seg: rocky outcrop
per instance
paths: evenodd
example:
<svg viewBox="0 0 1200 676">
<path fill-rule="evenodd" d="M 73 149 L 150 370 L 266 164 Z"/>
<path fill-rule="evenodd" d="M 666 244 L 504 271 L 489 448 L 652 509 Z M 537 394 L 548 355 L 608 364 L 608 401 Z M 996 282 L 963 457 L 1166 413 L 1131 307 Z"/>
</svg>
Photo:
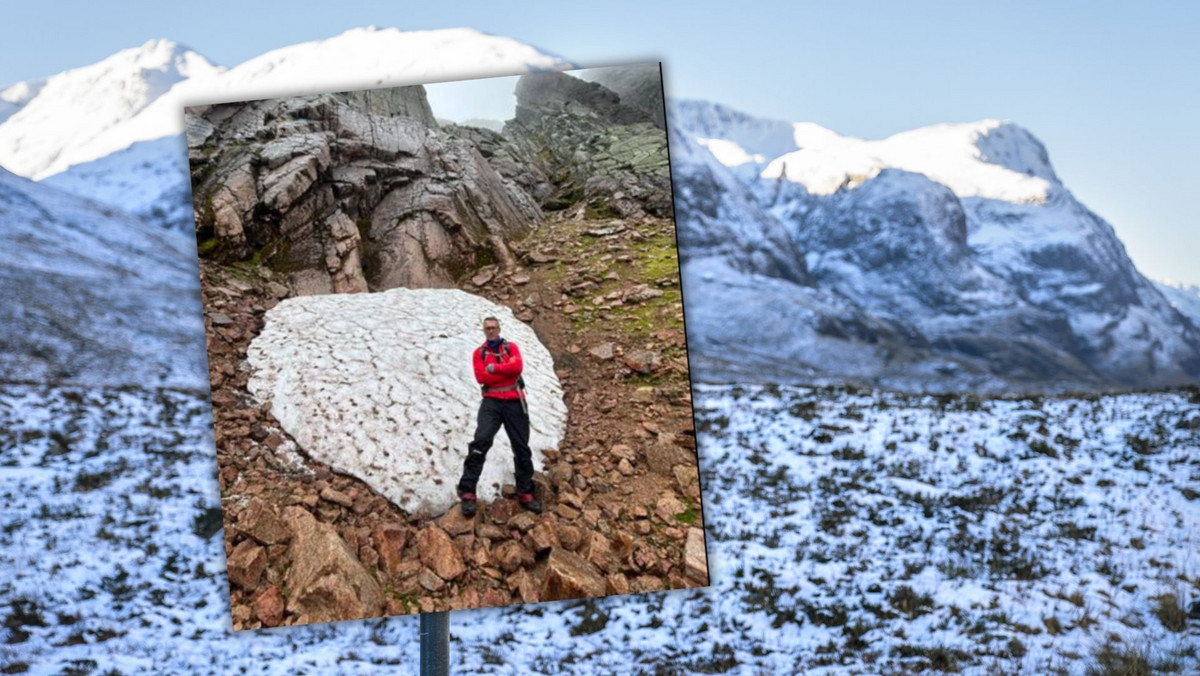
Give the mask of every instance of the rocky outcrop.
<svg viewBox="0 0 1200 676">
<path fill-rule="evenodd" d="M 539 171 L 547 177 L 554 190 L 541 201 L 547 209 L 562 209 L 584 202 L 593 215 L 618 215 L 626 218 L 642 215 L 668 216 L 672 210 L 665 130 L 657 127 L 647 113 L 621 102 L 619 96 L 600 85 L 559 73 L 540 73 L 521 76 L 516 88 L 517 104 L 515 118 L 505 124 L 503 135 L 518 148 L 517 154 L 532 158 Z"/>
<path fill-rule="evenodd" d="M 661 129 L 666 129 L 666 120 L 660 64 L 656 63 L 647 63 L 586 70 L 580 72 L 580 77 L 586 80 L 598 83 L 618 95 L 622 104 L 629 106 L 645 114 L 654 125 Z"/>
<path fill-rule="evenodd" d="M 512 261 L 505 241 L 525 235 L 542 217 L 533 199 L 499 175 L 469 142 L 440 133 L 420 86 L 189 108 L 187 125 L 200 255 L 231 261 L 253 258 L 284 274 L 298 295 L 357 292 L 407 286 L 447 285 L 480 260 Z"/>
<path fill-rule="evenodd" d="M 529 152 L 534 149 L 530 146 L 521 146 L 512 142 L 500 131 L 479 127 L 452 124 L 442 126 L 445 132 L 471 142 L 496 170 L 504 177 L 522 189 L 540 203 L 554 193 L 555 187 L 541 166 Z"/>
</svg>

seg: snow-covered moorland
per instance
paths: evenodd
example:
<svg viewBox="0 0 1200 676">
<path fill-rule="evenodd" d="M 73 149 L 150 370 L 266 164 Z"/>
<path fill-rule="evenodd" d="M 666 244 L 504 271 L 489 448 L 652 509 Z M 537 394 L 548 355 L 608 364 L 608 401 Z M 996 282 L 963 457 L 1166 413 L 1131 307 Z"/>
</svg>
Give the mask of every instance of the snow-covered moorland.
<svg viewBox="0 0 1200 676">
<path fill-rule="evenodd" d="M 871 672 L 928 668 L 1003 673 L 1075 673 L 1099 654 L 1143 655 L 1152 667 L 1200 669 L 1199 627 L 1185 625 L 1182 606 L 1200 592 L 1200 398 L 1196 391 L 1078 398 L 981 399 L 971 395 L 918 396 L 878 392 L 769 387 L 709 387 L 696 399 L 707 504 L 718 516 L 709 519 L 709 536 L 722 544 L 713 578 L 738 601 L 741 613 L 722 613 L 724 628 L 742 627 L 744 635 L 771 635 L 800 665 L 828 664 Z"/>
<path fill-rule="evenodd" d="M 1186 674 L 1200 668 L 1200 628 L 1184 619 L 1183 606 L 1200 592 L 1200 396 L 1194 391 L 1081 398 L 984 399 L 968 396 L 929 397 L 837 389 L 705 386 L 696 397 L 713 585 L 710 589 L 452 613 L 452 669 L 485 673 L 764 673 L 901 673 L 947 670 L 969 673 L 1080 673 L 1119 657 Z M 230 629 L 218 506 L 207 400 L 175 390 L 93 389 L 11 385 L 0 389 L 0 494 L 7 505 L 0 520 L 0 625 L 0 667 L 7 673 L 180 673 L 248 670 L 281 673 L 414 670 L 418 656 L 417 619 L 407 617 L 234 634 Z"/>
</svg>

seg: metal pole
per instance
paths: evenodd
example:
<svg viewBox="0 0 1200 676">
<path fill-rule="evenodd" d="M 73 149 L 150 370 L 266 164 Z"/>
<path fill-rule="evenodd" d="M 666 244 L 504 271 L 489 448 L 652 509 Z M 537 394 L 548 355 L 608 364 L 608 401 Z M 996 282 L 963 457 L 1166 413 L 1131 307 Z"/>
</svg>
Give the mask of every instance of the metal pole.
<svg viewBox="0 0 1200 676">
<path fill-rule="evenodd" d="M 449 655 L 448 642 L 449 612 L 424 613 L 420 614 L 420 676 L 449 676 Z"/>
</svg>

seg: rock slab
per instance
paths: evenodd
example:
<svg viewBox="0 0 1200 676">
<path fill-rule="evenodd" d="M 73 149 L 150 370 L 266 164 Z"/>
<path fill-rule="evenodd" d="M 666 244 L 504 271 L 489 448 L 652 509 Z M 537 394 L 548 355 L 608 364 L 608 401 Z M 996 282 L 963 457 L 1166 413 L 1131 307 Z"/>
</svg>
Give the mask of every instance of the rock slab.
<svg viewBox="0 0 1200 676">
<path fill-rule="evenodd" d="M 384 611 L 384 596 L 379 584 L 362 565 L 349 547 L 332 526 L 318 522 L 311 514 L 301 507 L 293 506 L 284 509 L 283 520 L 294 534 L 287 554 L 292 563 L 285 576 L 286 587 L 291 591 L 286 609 L 297 617 L 297 624 L 328 622 L 379 616 Z"/>
</svg>

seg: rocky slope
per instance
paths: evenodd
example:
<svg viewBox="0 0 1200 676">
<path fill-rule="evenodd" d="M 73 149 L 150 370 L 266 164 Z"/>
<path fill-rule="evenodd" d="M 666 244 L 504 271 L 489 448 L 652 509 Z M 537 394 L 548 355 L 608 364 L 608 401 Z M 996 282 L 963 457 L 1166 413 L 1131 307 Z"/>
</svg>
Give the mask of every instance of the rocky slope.
<svg viewBox="0 0 1200 676">
<path fill-rule="evenodd" d="M 242 628 L 698 586 L 707 578 L 674 233 L 671 221 L 646 214 L 670 208 L 664 134 L 601 87 L 562 75 L 541 74 L 526 82 L 518 118 L 502 134 L 464 127 L 442 130 L 428 111 L 420 87 L 390 92 L 383 104 L 371 93 L 301 97 L 206 107 L 189 119 L 215 423 L 235 627 Z M 534 330 L 552 357 L 570 422 L 560 442 L 542 452 L 545 470 L 535 476 L 545 511 L 540 517 L 520 511 L 507 486 L 470 521 L 455 506 L 447 512 L 392 499 L 367 466 L 353 470 L 318 449 L 285 412 L 283 425 L 250 379 L 263 365 L 251 341 L 264 333 L 265 316 L 284 298 L 400 287 L 461 287 L 500 305 Z M 542 206 L 523 190 L 521 157 L 537 157 L 558 210 L 542 220 Z M 627 139 L 638 139 L 638 153 L 659 154 L 631 163 L 614 148 Z M 630 193 L 577 190 L 609 178 Z M 382 310 L 352 321 L 362 325 L 387 313 Z M 506 464 L 503 449 L 494 449 L 491 464 Z M 598 145 L 577 145 L 585 128 Z M 337 581 L 311 569 L 340 570 Z M 633 218 L 597 217 L 625 209 Z M 415 241 L 421 248 L 396 254 Z"/>
<path fill-rule="evenodd" d="M 421 86 L 396 89 L 268 100 L 189 109 L 187 122 L 200 255 L 228 261 L 260 256 L 274 269 L 284 271 L 299 294 L 445 285 L 482 258 L 512 261 L 504 242 L 534 227 L 542 216 L 538 207 L 525 193 L 502 179 L 469 143 L 440 135 Z"/>
<path fill-rule="evenodd" d="M 199 297 L 195 289 L 194 265 L 187 241 L 103 205 L 27 180 L 0 168 L 0 274 L 8 300 L 0 309 L 0 365 L 8 380 L 101 385 L 131 385 L 201 387 L 204 356 L 196 339 L 201 331 Z"/>
<path fill-rule="evenodd" d="M 376 597 L 370 584 L 340 590 L 337 603 L 322 610 L 341 618 L 494 605 L 696 586 L 707 583 L 696 460 L 671 222 L 650 220 L 634 227 L 618 221 L 570 220 L 541 229 L 514 246 L 520 265 L 509 272 L 488 268 L 461 282 L 466 289 L 509 307 L 536 330 L 555 359 L 571 421 L 561 445 L 545 452 L 546 472 L 535 477 L 547 512 L 535 518 L 506 498 L 486 504 L 474 521 L 464 519 L 456 507 L 439 518 L 400 510 L 367 485 L 297 453 L 297 445 L 262 404 L 249 397 L 242 355 L 261 328 L 265 311 L 289 293 L 265 266 L 204 264 L 215 422 L 235 623 L 238 628 L 328 620 L 308 600 L 279 611 L 278 594 L 308 550 L 285 547 L 297 531 L 286 520 L 303 516 L 287 505 L 298 505 L 335 530 L 339 541 L 326 534 L 316 548 L 352 552 L 339 566 L 353 580 L 368 570 L 383 594 Z M 305 586 L 291 598 L 320 596 L 320 586 Z M 490 462 L 507 460 L 499 453 Z"/>
<path fill-rule="evenodd" d="M 671 215 L 670 178 L 665 130 L 653 124 L 653 118 L 641 108 L 624 103 L 617 94 L 603 86 L 560 73 L 537 73 L 522 76 L 516 86 L 517 107 L 514 119 L 505 123 L 503 135 L 518 149 L 517 154 L 532 159 L 536 174 L 546 177 L 532 186 L 531 192 L 548 210 L 559 210 L 584 201 L 594 214 L 619 216 L 625 218 L 647 215 L 665 217 Z"/>
<path fill-rule="evenodd" d="M 715 284 L 711 271 L 723 265 L 735 272 L 723 280 L 730 289 L 756 283 L 737 275 L 763 275 L 796 283 L 808 290 L 776 285 L 779 301 L 800 296 L 807 311 L 794 330 L 812 341 L 738 339 L 704 319 L 691 327 L 714 379 L 744 376 L 771 379 L 770 356 L 799 365 L 780 374 L 801 373 L 804 380 L 850 379 L 903 388 L 978 390 L 1153 387 L 1200 380 L 1200 330 L 1135 269 L 1109 225 L 1078 202 L 1057 178 L 1043 146 L 1027 130 L 997 121 L 928 127 L 874 142 L 843 137 L 813 124 L 761 121 L 714 104 L 681 101 L 672 109 L 672 121 L 683 132 L 673 140 L 681 213 L 681 241 L 688 287 L 698 289 L 688 312 L 701 318 L 717 313 L 701 305 L 730 308 L 739 323 L 749 323 L 751 314 L 737 306 L 743 299 Z M 737 376 L 719 366 L 744 354 Z"/>
<path fill-rule="evenodd" d="M 667 129 L 666 114 L 660 63 L 648 63 L 584 70 L 579 72 L 579 77 L 587 81 L 598 83 L 618 95 L 622 104 L 633 107 L 647 115 L 651 122 L 660 129 Z"/>
</svg>

